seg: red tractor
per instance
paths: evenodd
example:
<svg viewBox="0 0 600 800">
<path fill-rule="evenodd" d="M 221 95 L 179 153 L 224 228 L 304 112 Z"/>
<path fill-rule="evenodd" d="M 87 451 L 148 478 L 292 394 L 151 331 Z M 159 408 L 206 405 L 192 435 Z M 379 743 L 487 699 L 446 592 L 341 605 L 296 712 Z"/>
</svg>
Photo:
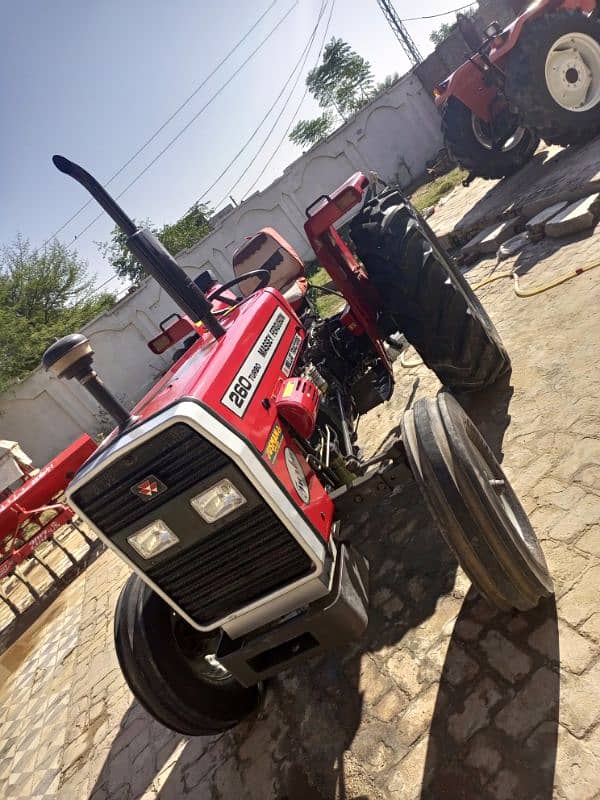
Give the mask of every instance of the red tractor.
<svg viewBox="0 0 600 800">
<path fill-rule="evenodd" d="M 496 22 L 487 27 L 483 43 L 475 47 L 473 55 L 436 89 L 436 103 L 442 114 L 442 128 L 447 148 L 458 163 L 472 174 L 487 178 L 500 178 L 511 174 L 523 166 L 536 150 L 540 138 L 551 144 L 567 145 L 580 143 L 594 136 L 600 129 L 600 21 L 595 0 L 537 0 L 502 31 Z"/>
<path fill-rule="evenodd" d="M 285 295 L 305 269 L 292 247 L 268 228 L 245 242 L 235 255 L 235 277 L 221 286 L 205 273 L 193 282 L 150 232 L 139 229 L 88 172 L 64 158 L 54 156 L 55 166 L 84 185 L 124 232 L 131 252 L 177 303 L 182 313 L 154 342 L 155 349 L 187 336 L 186 351 L 130 414 L 94 373 L 92 346 L 77 333 L 52 344 L 42 360 L 59 377 L 78 379 L 113 416 L 119 425 L 78 472 L 67 490 L 69 502 L 105 543 L 133 569 L 116 607 L 115 646 L 126 681 L 141 704 L 164 725 L 187 735 L 213 734 L 235 725 L 259 705 L 264 680 L 306 658 L 361 636 L 368 622 L 368 562 L 352 543 L 352 522 L 367 509 L 392 500 L 396 488 L 415 479 L 447 541 L 479 591 L 499 608 L 530 609 L 553 590 L 542 551 L 525 513 L 489 447 L 449 391 L 417 402 L 403 417 L 401 429 L 374 458 L 364 459 L 357 445 L 357 418 L 391 397 L 395 380 L 386 345 L 402 332 L 449 389 L 469 391 L 491 384 L 509 369 L 509 359 L 490 320 L 466 282 L 404 197 L 392 188 L 371 197 L 368 178 L 359 172 L 329 196 L 322 196 L 307 209 L 306 235 L 346 305 L 335 315 L 321 319 L 300 292 Z M 362 265 L 355 260 L 333 225 L 355 207 L 352 234 Z"/>
</svg>

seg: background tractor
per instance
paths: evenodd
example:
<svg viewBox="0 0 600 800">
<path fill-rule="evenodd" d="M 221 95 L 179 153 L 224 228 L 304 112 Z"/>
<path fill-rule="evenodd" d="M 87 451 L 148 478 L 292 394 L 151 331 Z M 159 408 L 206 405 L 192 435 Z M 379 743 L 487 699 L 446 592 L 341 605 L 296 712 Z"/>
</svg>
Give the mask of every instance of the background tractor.
<svg viewBox="0 0 600 800">
<path fill-rule="evenodd" d="M 484 40 L 460 67 L 436 89 L 436 103 L 442 113 L 442 128 L 447 148 L 458 163 L 472 174 L 486 178 L 499 178 L 512 174 L 525 164 L 535 151 L 541 138 L 550 144 L 566 145 L 584 142 L 600 131 L 600 23 L 595 0 L 538 0 L 531 4 L 512 23 L 502 30 L 495 22 L 486 27 Z M 461 24 L 468 27 L 468 19 Z"/>
<path fill-rule="evenodd" d="M 352 543 L 352 528 L 371 506 L 395 502 L 395 493 L 408 481 L 416 481 L 445 538 L 479 591 L 499 608 L 530 609 L 553 590 L 541 547 L 497 460 L 449 390 L 471 391 L 490 385 L 510 368 L 509 358 L 491 322 L 469 286 L 401 193 L 389 188 L 365 201 L 370 179 L 359 173 L 306 209 L 305 233 L 345 306 L 331 317 L 320 318 L 302 290 L 304 265 L 289 244 L 268 227 L 246 240 L 234 255 L 235 278 L 221 285 L 205 272 L 193 282 L 149 231 L 140 230 L 87 171 L 59 156 L 55 165 L 85 186 L 125 233 L 130 250 L 179 306 L 180 313 L 151 344 L 155 351 L 184 339 L 187 345 L 172 367 L 131 412 L 123 408 L 95 374 L 91 344 L 81 335 L 66 336 L 47 349 L 43 363 L 59 377 L 78 380 L 112 414 L 118 426 L 75 476 L 68 490 L 69 502 L 100 538 L 132 568 L 115 612 L 115 647 L 126 681 L 141 704 L 164 725 L 187 735 L 213 734 L 231 727 L 257 709 L 266 679 L 309 657 L 362 636 L 368 621 L 368 562 Z M 408 411 L 374 458 L 364 458 L 357 444 L 358 418 L 391 397 L 395 382 L 387 345 L 403 333 L 448 389 L 434 398 L 420 400 Z M 362 264 L 356 261 L 334 226 L 355 208 L 351 232 Z"/>
</svg>

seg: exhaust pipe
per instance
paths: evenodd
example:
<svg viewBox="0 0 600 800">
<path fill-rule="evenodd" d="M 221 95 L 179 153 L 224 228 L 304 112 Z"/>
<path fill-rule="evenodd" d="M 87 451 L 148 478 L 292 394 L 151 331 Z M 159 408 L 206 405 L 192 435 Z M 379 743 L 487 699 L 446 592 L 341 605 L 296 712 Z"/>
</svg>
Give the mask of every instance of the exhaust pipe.
<svg viewBox="0 0 600 800">
<path fill-rule="evenodd" d="M 62 172 L 70 176 L 80 183 L 98 203 L 127 237 L 126 243 L 128 248 L 150 276 L 154 278 L 185 314 L 195 321 L 201 321 L 216 339 L 224 335 L 225 330 L 211 312 L 211 305 L 203 293 L 153 234 L 148 229 L 138 229 L 135 224 L 95 178 L 79 165 L 59 155 L 54 155 L 52 160 L 55 166 Z"/>
</svg>

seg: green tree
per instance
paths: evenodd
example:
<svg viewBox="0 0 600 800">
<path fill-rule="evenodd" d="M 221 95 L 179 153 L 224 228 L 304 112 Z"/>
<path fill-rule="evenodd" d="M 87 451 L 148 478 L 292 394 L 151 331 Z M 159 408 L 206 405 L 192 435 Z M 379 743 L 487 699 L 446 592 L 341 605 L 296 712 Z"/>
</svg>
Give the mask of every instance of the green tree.
<svg viewBox="0 0 600 800">
<path fill-rule="evenodd" d="M 308 73 L 306 84 L 310 92 L 322 108 L 327 109 L 333 107 L 343 118 L 356 111 L 369 100 L 373 86 L 373 77 L 370 64 L 341 39 L 333 37 L 323 51 L 323 62 Z"/>
<path fill-rule="evenodd" d="M 174 224 L 166 224 L 158 230 L 147 218 L 141 225 L 150 229 L 173 256 L 183 250 L 191 247 L 207 235 L 211 229 L 209 218 L 210 212 L 207 205 L 196 203 Z M 104 257 L 108 259 L 119 277 L 130 280 L 134 286 L 139 285 L 146 274 L 143 268 L 136 260 L 126 246 L 126 236 L 115 226 L 108 242 L 97 243 L 100 250 Z"/>
<path fill-rule="evenodd" d="M 456 27 L 456 21 L 451 23 L 443 23 L 440 27 L 435 30 L 431 32 L 429 38 L 436 46 L 442 43 L 453 31 Z"/>
<path fill-rule="evenodd" d="M 87 269 L 87 263 L 79 257 L 76 251 L 71 251 L 56 240 L 43 251 L 34 250 L 27 239 L 18 234 L 13 243 L 0 250 L 0 391 L 38 365 L 44 350 L 53 339 L 75 331 L 96 315 L 114 304 L 114 295 L 106 293 L 96 294 Z"/>
<path fill-rule="evenodd" d="M 390 88 L 400 77 L 397 72 L 386 76 L 384 80 L 377 83 L 372 93 L 372 97 L 377 95 Z"/>
<path fill-rule="evenodd" d="M 326 111 L 318 117 L 312 120 L 302 120 L 297 123 L 292 130 L 289 135 L 291 141 L 301 147 L 309 147 L 326 137 L 335 125 L 336 115 L 328 111 Z"/>
<path fill-rule="evenodd" d="M 291 141 L 302 146 L 311 146 L 322 140 L 334 127 L 339 120 L 345 120 L 368 102 L 373 95 L 373 76 L 369 62 L 353 50 L 348 43 L 334 36 L 324 48 L 322 63 L 309 72 L 306 81 L 306 86 L 321 108 L 326 111 L 314 120 L 302 120 L 296 124 L 289 136 Z"/>
</svg>

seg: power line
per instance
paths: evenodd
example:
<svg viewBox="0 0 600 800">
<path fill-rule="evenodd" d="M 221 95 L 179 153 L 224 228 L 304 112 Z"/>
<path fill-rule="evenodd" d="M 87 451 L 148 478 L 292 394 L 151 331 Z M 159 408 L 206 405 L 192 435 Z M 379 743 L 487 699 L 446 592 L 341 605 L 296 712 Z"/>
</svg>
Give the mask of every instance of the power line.
<svg viewBox="0 0 600 800">
<path fill-rule="evenodd" d="M 307 58 L 326 7 L 328 0 L 323 0 L 315 26 L 304 49 L 289 75 L 286 79 L 279 93 L 259 123 L 245 143 L 224 168 L 213 182 L 196 201 L 199 203 L 203 200 L 229 170 L 247 148 L 256 136 L 268 118 L 289 85 L 294 75 L 299 68 L 301 73 Z M 229 193 L 237 186 L 237 182 Z"/>
<path fill-rule="evenodd" d="M 474 2 L 468 4 L 452 10 L 435 14 L 423 16 L 408 18 L 402 18 L 401 22 L 415 21 L 432 19 L 457 13 L 473 6 L 476 3 Z"/>
<path fill-rule="evenodd" d="M 184 100 L 163 123 L 103 185 L 107 186 L 123 172 L 156 138 L 165 128 L 191 101 L 206 84 L 246 40 L 276 4 L 280 1 L 273 0 L 262 14 L 242 37 L 218 63 L 210 73 Z M 90 198 L 55 231 L 42 243 L 42 249 L 75 219 L 94 201 Z"/>
<path fill-rule="evenodd" d="M 407 56 L 415 67 L 423 61 L 422 56 L 415 43 L 399 17 L 391 1 L 392 0 L 377 0 L 379 6 Z"/>
<path fill-rule="evenodd" d="M 328 0 L 321 5 L 321 8 L 317 24 L 311 35 L 309 45 L 302 60 L 301 67 L 281 110 L 277 115 L 273 124 L 246 168 L 218 203 L 216 207 L 220 206 L 225 199 L 230 196 L 251 168 L 262 151 L 287 108 L 300 79 L 319 25 L 327 4 Z M 319 51 L 319 58 L 321 51 L 323 44 Z"/>
<path fill-rule="evenodd" d="M 233 73 L 227 80 L 209 99 L 191 119 L 159 152 L 124 188 L 120 193 L 116 195 L 116 199 L 121 198 L 170 148 L 189 128 L 223 91 L 242 70 L 278 29 L 298 4 L 299 0 L 295 0 L 293 4 L 259 44 Z M 103 216 L 103 212 L 101 212 L 77 234 L 73 237 L 68 246 L 72 244 L 99 220 Z"/>
<path fill-rule="evenodd" d="M 260 173 L 242 198 L 245 199 L 254 188 L 262 176 L 285 141 L 288 133 L 300 111 L 308 92 L 308 87 L 306 87 L 301 99 L 285 131 L 278 144 Z M 328 32 L 336 0 L 332 0 L 331 6 L 322 41 L 319 50 L 315 66 L 318 65 Z"/>
</svg>

